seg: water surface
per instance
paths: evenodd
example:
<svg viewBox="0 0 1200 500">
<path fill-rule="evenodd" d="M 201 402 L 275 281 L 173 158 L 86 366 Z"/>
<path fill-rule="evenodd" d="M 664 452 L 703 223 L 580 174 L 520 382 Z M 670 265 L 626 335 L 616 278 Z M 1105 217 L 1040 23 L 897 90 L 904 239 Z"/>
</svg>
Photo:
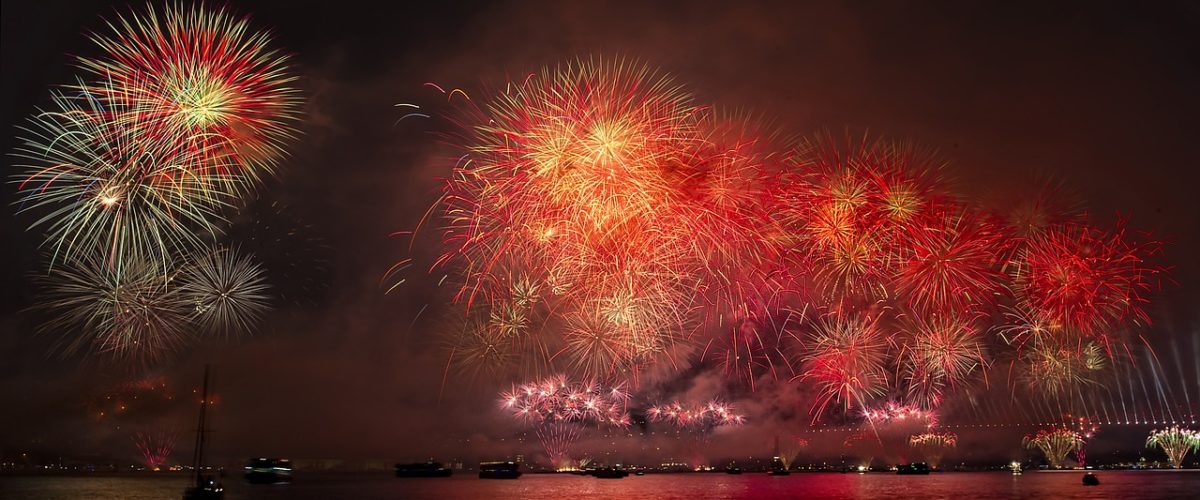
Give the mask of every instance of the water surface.
<svg viewBox="0 0 1200 500">
<path fill-rule="evenodd" d="M 1200 494 L 1200 471 L 1100 471 L 1100 486 L 1086 487 L 1080 484 L 1080 472 L 1030 472 L 1017 476 L 1006 473 L 944 473 L 927 476 L 897 476 L 893 474 L 796 473 L 782 478 L 754 472 L 740 475 L 716 474 L 655 474 L 610 480 L 582 476 L 528 474 L 515 481 L 487 481 L 465 474 L 449 478 L 401 479 L 382 474 L 364 475 L 300 474 L 291 485 L 249 485 L 237 477 L 226 477 L 227 499 L 293 499 L 298 500 L 337 499 L 502 499 L 513 498 L 571 500 L 620 498 L 627 499 L 748 499 L 752 498 L 909 499 L 944 499 L 967 500 L 1025 498 L 1097 499 L 1106 498 L 1135 499 L 1197 498 Z M 179 498 L 188 481 L 185 476 L 158 474 L 125 476 L 0 476 L 0 498 L 39 500 L 110 499 L 150 500 Z"/>
</svg>

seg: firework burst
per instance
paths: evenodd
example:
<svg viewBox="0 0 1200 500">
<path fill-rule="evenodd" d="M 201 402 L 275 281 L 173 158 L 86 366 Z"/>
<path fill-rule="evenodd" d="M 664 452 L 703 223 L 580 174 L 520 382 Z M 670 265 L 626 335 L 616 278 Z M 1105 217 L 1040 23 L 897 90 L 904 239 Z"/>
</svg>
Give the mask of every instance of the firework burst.
<svg viewBox="0 0 1200 500">
<path fill-rule="evenodd" d="M 220 162 L 221 155 L 198 149 L 179 149 L 136 131 L 127 120 L 114 119 L 115 114 L 135 118 L 140 114 L 129 102 L 113 98 L 104 103 L 85 91 L 79 95 L 55 94 L 52 109 L 33 115 L 15 155 L 25 161 L 17 178 L 21 210 L 44 213 L 30 227 L 45 229 L 54 262 L 95 252 L 103 254 L 112 268 L 120 271 L 125 259 L 156 260 L 166 266 L 173 252 L 198 247 L 201 235 L 216 235 L 221 210 L 233 200 L 216 186 L 226 174 L 209 175 L 197 171 L 204 155 L 211 162 Z"/>
<path fill-rule="evenodd" d="M 582 382 L 570 381 L 564 376 L 557 376 L 516 386 L 500 395 L 500 408 L 511 416 L 533 427 L 552 465 L 564 468 L 570 461 L 570 448 L 587 426 L 627 427 L 631 423 L 625 408 L 629 396 L 621 386 L 606 387 L 594 382 Z"/>
<path fill-rule="evenodd" d="M 1145 263 L 1145 259 L 1157 251 L 1158 244 L 1134 244 L 1125 237 L 1123 228 L 1112 233 L 1080 224 L 1069 224 L 1050 229 L 1030 240 L 1020 259 L 1014 280 L 1020 296 L 1029 309 L 1051 324 L 1084 335 L 1091 335 L 1106 341 L 1107 333 L 1126 319 L 1144 322 L 1149 319 L 1143 309 L 1143 294 L 1151 288 L 1151 278 L 1158 270 Z"/>
<path fill-rule="evenodd" d="M 161 430 L 152 432 L 137 431 L 132 438 L 148 469 L 154 471 L 159 471 L 174 450 L 176 439 L 175 432 Z"/>
<path fill-rule="evenodd" d="M 1167 429 L 1152 431 L 1146 441 L 1146 447 L 1156 446 L 1162 449 L 1167 455 L 1174 468 L 1181 468 L 1184 458 L 1188 452 L 1200 452 L 1200 432 L 1175 426 Z"/>
<path fill-rule="evenodd" d="M 215 248 L 190 261 L 180 274 L 180 298 L 187 304 L 194 307 L 191 317 L 202 329 L 224 335 L 250 332 L 269 306 L 268 286 L 263 272 L 248 256 L 239 255 L 235 250 L 226 248 Z"/>
<path fill-rule="evenodd" d="M 647 410 L 647 415 L 650 421 L 667 423 L 678 428 L 705 433 L 718 427 L 742 425 L 745 421 L 745 417 L 736 413 L 735 409 L 730 405 L 717 400 L 713 400 L 703 405 L 687 405 L 677 402 L 665 405 L 654 406 Z"/>
<path fill-rule="evenodd" d="M 1068 454 L 1079 449 L 1082 443 L 1082 439 L 1079 433 L 1071 428 L 1063 426 L 1039 430 L 1036 434 L 1026 435 L 1023 439 L 1024 446 L 1028 449 L 1038 449 L 1043 453 L 1052 468 L 1058 469 L 1063 468 L 1065 460 Z"/>
<path fill-rule="evenodd" d="M 924 460 L 933 468 L 937 468 L 942 458 L 947 450 L 956 446 L 957 442 L 957 435 L 951 432 L 927 432 L 922 434 L 912 435 L 909 440 L 909 445 L 922 455 Z"/>
<path fill-rule="evenodd" d="M 1005 354 L 989 347 L 988 332 L 999 332 L 1034 388 L 1051 398 L 1070 393 L 1104 365 L 1102 354 L 1119 327 L 1147 322 L 1141 304 L 1154 268 L 1144 262 L 1158 245 L 1129 243 L 1121 229 L 1111 233 L 1085 226 L 1069 214 L 1041 214 L 1054 200 L 1035 199 L 1033 212 L 1009 221 L 953 195 L 940 179 L 942 163 L 933 152 L 908 143 L 821 135 L 790 149 L 777 147 L 774 133 L 752 121 L 696 104 L 681 86 L 645 67 L 618 60 L 591 60 L 551 67 L 512 82 L 480 104 L 458 89 L 445 94 L 452 102 L 462 95 L 455 145 L 462 151 L 432 212 L 440 216 L 443 251 L 429 270 L 442 270 L 468 327 L 452 341 L 452 361 L 469 372 L 501 373 L 505 367 L 541 374 L 568 370 L 592 380 L 638 382 L 641 372 L 657 376 L 669 369 L 720 369 L 728 379 L 752 388 L 772 376 L 812 387 L 814 422 L 831 409 L 844 414 L 892 398 L 932 412 L 960 387 L 985 378 L 994 358 Z"/>
<path fill-rule="evenodd" d="M 690 331 L 697 303 L 694 290 L 703 273 L 703 253 L 695 246 L 693 210 L 684 186 L 690 159 L 685 153 L 701 145 L 688 96 L 668 81 L 642 67 L 621 62 L 583 62 L 537 73 L 495 99 L 470 131 L 468 154 L 446 186 L 442 201 L 446 222 L 444 240 L 450 249 L 440 262 L 455 263 L 462 284 L 455 297 L 470 309 L 479 306 L 493 311 L 506 306 L 511 272 L 524 275 L 523 300 L 544 303 L 551 316 L 536 318 L 536 326 L 546 322 L 566 323 L 564 338 L 531 340 L 549 345 L 565 339 L 566 351 L 552 354 L 593 376 L 651 363 L 671 353 L 675 344 Z M 714 194 L 723 204 L 737 202 Z M 536 328 L 540 336 L 556 330 Z"/>
<path fill-rule="evenodd" d="M 501 394 L 500 401 L 502 408 L 518 419 L 533 424 L 547 422 L 570 422 L 603 425 L 627 426 L 630 420 L 624 408 L 629 395 L 620 387 L 607 388 L 593 382 L 574 382 L 561 375 L 538 381 L 515 386 L 509 391 Z"/>
<path fill-rule="evenodd" d="M 148 5 L 144 12 L 121 16 L 109 24 L 110 33 L 96 33 L 90 37 L 104 52 L 103 57 L 78 59 L 79 68 L 97 78 L 113 82 L 111 86 L 85 86 L 103 102 L 118 100 L 126 102 L 133 113 L 114 116 L 115 120 L 171 148 L 194 152 L 208 160 L 199 167 L 207 171 L 233 173 L 227 188 L 240 189 L 273 172 L 298 119 L 300 100 L 289 71 L 287 57 L 270 48 L 270 34 L 253 30 L 247 18 L 238 18 L 226 11 L 169 4 L 161 12 Z"/>
<path fill-rule="evenodd" d="M 39 306 L 52 314 L 52 318 L 41 327 L 42 331 L 63 336 L 62 346 L 65 354 L 91 349 L 118 359 L 128 359 L 144 363 L 154 361 L 207 333 L 223 334 L 248 332 L 268 307 L 265 282 L 258 268 L 248 259 L 225 249 L 216 249 L 190 260 L 186 256 L 172 259 L 168 269 L 141 258 L 126 259 L 122 272 L 114 271 L 98 253 L 65 262 L 41 279 L 44 291 Z"/>
<path fill-rule="evenodd" d="M 905 235 L 907 250 L 900 251 L 899 268 L 896 274 L 896 290 L 908 298 L 909 305 L 927 314 L 939 312 L 956 312 L 960 314 L 989 306 L 1000 289 L 1001 277 L 999 270 L 1000 234 L 985 223 L 963 213 L 930 216 L 933 220 L 918 225 Z"/>
<path fill-rule="evenodd" d="M 144 362 L 154 360 L 182 344 L 188 335 L 184 325 L 188 316 L 188 311 L 169 273 L 164 273 L 159 266 L 143 259 L 128 260 L 122 273 L 113 272 L 101 257 L 94 255 L 64 263 L 45 277 L 41 306 L 53 314 L 53 318 L 42 326 L 42 331 L 64 336 L 62 343 L 65 354 L 90 349 L 122 359 L 130 359 Z"/>
<path fill-rule="evenodd" d="M 909 343 L 901 354 L 903 373 L 908 383 L 908 394 L 911 399 L 928 408 L 934 408 L 942 401 L 945 391 L 966 380 L 974 371 L 986 367 L 987 360 L 980 333 L 973 323 L 954 316 L 936 316 L 929 318 L 913 316 L 907 329 Z"/>
<path fill-rule="evenodd" d="M 847 411 L 855 406 L 865 406 L 872 399 L 885 393 L 887 386 L 886 356 L 888 347 L 884 334 L 880 331 L 877 319 L 862 315 L 845 317 L 838 315 L 820 320 L 808 337 L 807 354 L 802 358 L 803 372 L 797 379 L 814 383 L 819 395 L 814 404 L 814 415 L 820 415 L 830 403 L 840 403 Z"/>
<path fill-rule="evenodd" d="M 1048 399 L 1055 399 L 1077 395 L 1084 387 L 1096 384 L 1096 377 L 1107 364 L 1107 357 L 1103 349 L 1099 344 L 1089 341 L 1047 340 L 1021 350 L 1021 358 L 1024 363 L 1021 378 L 1030 389 Z"/>
</svg>

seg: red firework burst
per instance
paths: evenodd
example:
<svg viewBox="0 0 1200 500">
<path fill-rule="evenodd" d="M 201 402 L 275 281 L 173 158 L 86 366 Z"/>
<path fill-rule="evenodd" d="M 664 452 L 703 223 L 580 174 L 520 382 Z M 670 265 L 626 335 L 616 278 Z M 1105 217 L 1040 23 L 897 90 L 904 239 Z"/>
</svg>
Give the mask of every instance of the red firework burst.
<svg viewBox="0 0 1200 500">
<path fill-rule="evenodd" d="M 1150 322 L 1142 307 L 1146 300 L 1142 295 L 1152 288 L 1151 277 L 1160 270 L 1146 263 L 1146 259 L 1159 250 L 1159 243 L 1135 243 L 1128 239 L 1122 226 L 1112 233 L 1081 224 L 1068 224 L 1052 228 L 1032 238 L 1021 255 L 1014 280 L 1021 299 L 1028 309 L 1053 325 L 1078 333 L 1106 339 L 1110 330 L 1128 319 L 1138 322 Z"/>
<path fill-rule="evenodd" d="M 886 358 L 888 346 L 885 336 L 878 327 L 878 318 L 861 315 L 840 316 L 836 315 L 819 321 L 807 342 L 807 352 L 802 359 L 803 373 L 795 378 L 815 382 L 819 394 L 814 404 L 814 421 L 830 403 L 839 402 L 847 411 L 855 406 L 865 406 L 870 400 L 883 394 L 887 387 L 887 377 Z"/>
<path fill-rule="evenodd" d="M 965 313 L 992 306 L 1001 287 L 1003 276 L 999 268 L 1002 242 L 1000 233 L 985 222 L 956 207 L 940 208 L 903 236 L 905 250 L 901 250 L 895 281 L 895 289 L 906 297 L 910 306 L 924 314 L 943 313 Z"/>
</svg>

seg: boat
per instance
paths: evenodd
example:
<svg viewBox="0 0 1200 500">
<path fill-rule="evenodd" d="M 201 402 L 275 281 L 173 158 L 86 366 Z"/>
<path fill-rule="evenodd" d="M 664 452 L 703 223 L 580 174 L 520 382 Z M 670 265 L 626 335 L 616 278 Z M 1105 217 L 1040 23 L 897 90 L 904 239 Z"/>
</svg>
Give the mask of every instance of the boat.
<svg viewBox="0 0 1200 500">
<path fill-rule="evenodd" d="M 452 470 L 444 467 L 441 463 L 429 460 L 423 463 L 397 464 L 394 467 L 396 477 L 448 477 L 452 475 Z"/>
<path fill-rule="evenodd" d="M 1094 473 L 1089 472 L 1085 473 L 1082 479 L 1082 484 L 1086 486 L 1095 486 L 1100 484 L 1100 481 Z"/>
<path fill-rule="evenodd" d="M 626 477 L 630 474 L 628 471 L 624 469 L 615 467 L 600 467 L 591 472 L 591 475 L 598 478 L 607 479 L 618 479 Z"/>
<path fill-rule="evenodd" d="M 928 465 L 924 463 L 911 463 L 909 464 L 902 464 L 897 466 L 896 471 L 897 475 L 928 475 L 930 472 Z"/>
<path fill-rule="evenodd" d="M 742 469 L 737 467 L 734 467 L 730 466 L 725 469 L 726 474 L 740 474 L 742 473 Z"/>
<path fill-rule="evenodd" d="M 203 460 L 204 445 L 206 441 L 206 409 L 209 403 L 209 366 L 205 365 L 205 370 L 196 439 L 193 455 L 193 465 L 195 485 L 186 488 L 182 496 L 183 500 L 222 500 L 224 496 L 224 488 L 215 476 L 203 474 Z"/>
<path fill-rule="evenodd" d="M 769 470 L 767 474 L 774 476 L 785 476 L 790 475 L 790 471 L 786 468 L 777 467 Z"/>
<path fill-rule="evenodd" d="M 517 479 L 523 474 L 519 469 L 519 464 L 510 461 L 508 462 L 480 462 L 479 479 Z"/>
<path fill-rule="evenodd" d="M 256 458 L 250 460 L 244 468 L 244 476 L 249 483 L 256 484 L 268 484 L 291 483 L 293 468 L 290 460 L 279 458 Z"/>
<path fill-rule="evenodd" d="M 639 470 L 634 474 L 637 476 L 643 476 L 645 475 L 645 471 L 641 470 Z"/>
</svg>

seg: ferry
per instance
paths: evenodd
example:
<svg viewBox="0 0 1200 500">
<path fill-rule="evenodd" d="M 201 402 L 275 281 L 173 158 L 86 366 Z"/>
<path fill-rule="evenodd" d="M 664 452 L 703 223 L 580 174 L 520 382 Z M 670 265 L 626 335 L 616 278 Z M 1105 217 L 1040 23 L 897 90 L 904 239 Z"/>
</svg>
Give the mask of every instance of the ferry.
<svg viewBox="0 0 1200 500">
<path fill-rule="evenodd" d="M 423 463 L 397 464 L 394 467 L 396 477 L 448 477 L 452 475 L 452 470 L 444 467 L 441 463 L 429 460 Z"/>
<path fill-rule="evenodd" d="M 279 458 L 256 458 L 249 461 L 244 468 L 244 476 L 249 483 L 256 484 L 269 484 L 288 483 L 292 481 L 292 476 L 293 468 L 290 460 Z"/>
<path fill-rule="evenodd" d="M 591 472 L 594 477 L 606 479 L 618 479 L 626 477 L 630 474 L 628 471 L 624 469 L 616 467 L 600 467 Z"/>
<path fill-rule="evenodd" d="M 910 464 L 902 464 L 897 466 L 896 471 L 897 475 L 928 475 L 930 472 L 928 465 L 924 463 L 912 463 Z"/>
<path fill-rule="evenodd" d="M 517 479 L 523 474 L 519 469 L 519 464 L 510 461 L 508 462 L 480 462 L 479 479 Z"/>
</svg>

